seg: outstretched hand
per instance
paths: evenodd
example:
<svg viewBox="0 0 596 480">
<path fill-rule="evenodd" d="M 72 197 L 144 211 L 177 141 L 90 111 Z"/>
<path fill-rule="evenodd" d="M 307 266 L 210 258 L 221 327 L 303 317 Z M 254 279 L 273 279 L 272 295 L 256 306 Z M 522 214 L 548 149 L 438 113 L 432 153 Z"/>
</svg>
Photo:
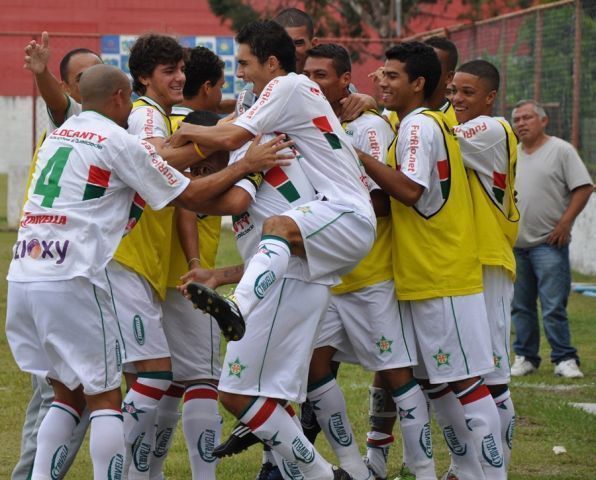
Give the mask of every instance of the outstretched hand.
<svg viewBox="0 0 596 480">
<path fill-rule="evenodd" d="M 39 44 L 34 40 L 30 41 L 28 45 L 25 48 L 24 68 L 30 70 L 32 73 L 37 75 L 43 73 L 47 67 L 50 57 L 49 38 L 49 34 L 44 31 L 41 37 L 41 44 Z"/>
<path fill-rule="evenodd" d="M 200 268 L 202 267 L 195 267 L 182 276 L 180 278 L 182 284 L 176 287 L 186 298 L 190 298 L 187 291 L 188 284 L 194 282 L 199 283 L 213 289 L 217 288 L 218 286 L 215 275 L 215 270 Z"/>
<path fill-rule="evenodd" d="M 175 148 L 180 147 L 186 144 L 190 141 L 190 136 L 195 130 L 200 129 L 205 127 L 185 122 L 180 122 L 178 127 L 174 133 L 168 139 L 166 143 L 170 146 Z"/>
<path fill-rule="evenodd" d="M 291 160 L 295 158 L 295 154 L 290 151 L 283 153 L 278 153 L 294 143 L 291 141 L 283 141 L 286 135 L 279 135 L 271 140 L 260 144 L 263 135 L 259 134 L 254 139 L 247 151 L 242 161 L 246 163 L 250 172 L 261 172 L 277 166 L 287 166 L 291 164 Z"/>
</svg>

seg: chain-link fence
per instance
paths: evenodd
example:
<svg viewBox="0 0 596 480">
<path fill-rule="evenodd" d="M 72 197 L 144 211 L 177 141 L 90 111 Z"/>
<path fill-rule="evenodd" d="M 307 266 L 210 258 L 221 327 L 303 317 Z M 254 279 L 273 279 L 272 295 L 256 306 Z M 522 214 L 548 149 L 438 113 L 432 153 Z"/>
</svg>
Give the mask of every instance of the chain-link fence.
<svg viewBox="0 0 596 480">
<path fill-rule="evenodd" d="M 358 52 L 360 68 L 356 63 L 353 68 L 357 79 L 366 79 L 365 75 L 357 72 L 359 68 L 369 72 L 382 62 L 382 52 L 389 46 L 401 40 L 421 40 L 436 35 L 445 36 L 455 43 L 459 51 L 460 63 L 479 58 L 489 60 L 498 67 L 501 75 L 501 86 L 495 113 L 510 118 L 512 108 L 520 99 L 535 99 L 544 104 L 549 117 L 547 132 L 571 142 L 578 148 L 594 179 L 596 179 L 596 0 L 565 0 L 529 9 L 478 22 L 432 31 L 401 39 L 365 40 L 343 38 L 326 40 L 345 44 L 350 50 Z"/>
</svg>

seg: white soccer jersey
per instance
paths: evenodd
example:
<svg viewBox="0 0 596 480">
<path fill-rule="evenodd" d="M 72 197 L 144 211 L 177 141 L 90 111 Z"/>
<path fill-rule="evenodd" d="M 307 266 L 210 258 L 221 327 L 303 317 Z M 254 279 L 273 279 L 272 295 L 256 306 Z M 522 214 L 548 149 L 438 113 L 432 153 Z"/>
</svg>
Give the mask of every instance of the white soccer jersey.
<svg viewBox="0 0 596 480">
<path fill-rule="evenodd" d="M 114 122 L 93 111 L 87 111 L 71 118 L 49 135 L 39 152 L 37 164 L 29 190 L 7 280 L 19 282 L 65 280 L 79 276 L 88 278 L 101 288 L 108 288 L 103 271 L 119 243 L 127 223 L 134 190 L 138 190 L 153 208 L 159 209 L 165 206 L 185 189 L 190 181 L 166 164 L 151 145 L 129 134 Z"/>
<path fill-rule="evenodd" d="M 502 202 L 496 199 L 494 192 L 494 184 L 504 185 L 509 169 L 508 139 L 504 128 L 497 118 L 486 116 L 479 116 L 465 123 L 455 126 L 454 130 L 458 138 L 465 167 L 475 171 L 486 192 L 503 212 L 507 214 L 510 210 L 509 197 L 504 195 Z"/>
<path fill-rule="evenodd" d="M 381 116 L 374 114 L 364 113 L 354 120 L 347 123 L 344 127 L 345 132 L 351 140 L 354 147 L 368 154 L 384 164 L 387 164 L 387 152 L 395 135 L 389 123 Z M 367 184 L 370 192 L 380 188 L 371 178 L 367 176 Z"/>
<path fill-rule="evenodd" d="M 262 227 L 265 220 L 272 216 L 279 215 L 286 211 L 317 198 L 317 194 L 304 173 L 302 166 L 305 161 L 299 154 L 288 167 L 275 167 L 265 172 L 262 183 L 258 186 L 246 177 L 235 184 L 249 193 L 253 199 L 248 211 L 238 216 L 233 216 L 233 225 L 238 249 L 245 263 L 255 254 L 261 237 Z M 303 280 L 307 279 L 307 271 L 304 264 L 305 261 L 297 257 L 291 257 L 287 277 Z M 242 159 L 251 142 L 230 154 L 230 164 Z M 262 142 L 268 141 L 274 136 L 264 135 Z M 317 283 L 327 283 L 326 279 L 317 279 Z"/>
<path fill-rule="evenodd" d="M 82 108 L 81 104 L 77 102 L 70 96 L 65 94 L 67 101 L 67 108 L 65 114 L 65 122 L 69 118 L 76 115 L 81 114 Z M 49 127 L 50 131 L 54 129 L 58 128 L 59 125 L 57 125 L 50 111 L 46 105 L 47 115 L 48 113 Z"/>
<path fill-rule="evenodd" d="M 329 104 L 326 100 L 317 84 L 302 75 L 291 73 L 285 76 L 276 77 L 267 84 L 254 106 L 236 120 L 235 124 L 254 134 L 263 133 L 286 133 L 304 157 L 302 165 L 304 172 L 316 191 L 333 203 L 352 209 L 369 219 L 374 226 L 376 221 L 367 189 L 364 171 L 351 144 Z"/>
<path fill-rule="evenodd" d="M 396 164 L 400 166 L 400 171 L 413 181 L 424 187 L 424 192 L 413 207 L 424 216 L 428 217 L 436 213 L 442 206 L 445 201 L 443 197 L 441 186 L 441 176 L 443 161 L 448 173 L 448 163 L 446 149 L 441 129 L 432 118 L 420 113 L 427 108 L 418 108 L 406 115 L 400 122 L 396 152 Z"/>
<path fill-rule="evenodd" d="M 170 127 L 166 123 L 167 115 L 161 106 L 149 97 L 141 96 L 136 102 L 141 101 L 149 105 L 135 105 L 128 118 L 128 132 L 132 134 L 137 135 L 142 139 L 161 138 L 165 138 L 171 135 Z"/>
</svg>

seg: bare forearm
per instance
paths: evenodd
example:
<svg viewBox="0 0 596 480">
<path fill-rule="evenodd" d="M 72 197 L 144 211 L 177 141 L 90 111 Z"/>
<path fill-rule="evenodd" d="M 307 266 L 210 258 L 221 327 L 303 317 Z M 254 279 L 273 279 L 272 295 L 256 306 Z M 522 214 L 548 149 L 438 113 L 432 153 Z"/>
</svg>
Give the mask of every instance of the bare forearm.
<svg viewBox="0 0 596 480">
<path fill-rule="evenodd" d="M 35 80 L 40 94 L 47 106 L 54 120 L 57 124 L 61 124 L 65 120 L 65 116 L 68 105 L 68 101 L 61 87 L 59 82 L 47 68 L 41 73 L 35 75 Z"/>
<path fill-rule="evenodd" d="M 187 261 L 190 265 L 191 259 L 199 259 L 199 237 L 197 227 L 197 220 L 196 215 L 194 212 L 178 207 L 176 209 L 176 226 L 181 246 Z"/>
<path fill-rule="evenodd" d="M 206 213 L 202 206 L 209 206 L 208 202 L 221 195 L 238 181 L 249 173 L 243 161 L 234 164 L 221 171 L 205 177 L 197 178 L 192 180 L 184 192 L 177 198 L 175 202 L 185 208 L 197 212 Z"/>
<path fill-rule="evenodd" d="M 586 206 L 594 190 L 592 185 L 584 185 L 575 189 L 571 192 L 569 205 L 561 218 L 560 222 L 573 223 L 576 218 Z"/>
<path fill-rule="evenodd" d="M 366 153 L 358 152 L 360 158 L 365 168 L 366 172 L 381 188 L 386 193 L 397 200 L 408 206 L 414 205 L 421 195 L 423 191 L 423 187 L 410 180 L 400 171 L 385 165 Z"/>
<path fill-rule="evenodd" d="M 238 283 L 241 279 L 244 272 L 244 265 L 240 264 L 240 265 L 218 268 L 214 270 L 214 275 L 217 282 L 218 286 L 220 286 Z"/>
<path fill-rule="evenodd" d="M 209 200 L 204 201 L 202 204 L 201 213 L 209 215 L 215 215 L 219 216 L 228 215 L 239 215 L 245 212 L 250 205 L 252 198 L 245 190 L 239 187 L 232 187 L 221 195 Z"/>
</svg>

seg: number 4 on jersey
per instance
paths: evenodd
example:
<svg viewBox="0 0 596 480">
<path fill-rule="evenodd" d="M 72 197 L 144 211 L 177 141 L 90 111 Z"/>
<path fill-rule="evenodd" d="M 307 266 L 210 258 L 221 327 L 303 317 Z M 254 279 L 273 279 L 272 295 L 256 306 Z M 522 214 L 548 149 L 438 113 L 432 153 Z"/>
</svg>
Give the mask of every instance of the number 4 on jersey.
<svg viewBox="0 0 596 480">
<path fill-rule="evenodd" d="M 43 169 L 37 182 L 34 189 L 34 194 L 43 196 L 41 206 L 51 208 L 55 199 L 60 195 L 61 188 L 58 184 L 69 156 L 74 147 L 59 147 L 55 154 L 49 159 L 46 165 Z"/>
</svg>

